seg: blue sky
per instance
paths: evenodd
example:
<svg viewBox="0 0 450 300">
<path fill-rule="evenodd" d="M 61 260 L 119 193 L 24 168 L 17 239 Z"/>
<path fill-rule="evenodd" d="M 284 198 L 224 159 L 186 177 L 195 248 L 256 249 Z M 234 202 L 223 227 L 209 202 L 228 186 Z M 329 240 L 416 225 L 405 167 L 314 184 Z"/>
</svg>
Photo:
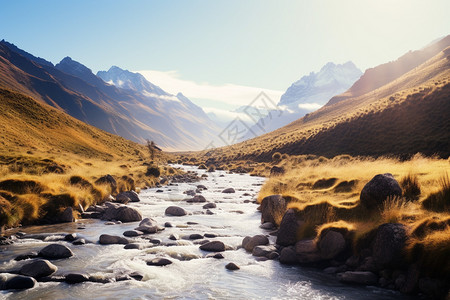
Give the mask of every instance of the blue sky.
<svg viewBox="0 0 450 300">
<path fill-rule="evenodd" d="M 327 62 L 343 63 L 352 60 L 361 70 L 395 59 L 410 50 L 418 49 L 437 38 L 450 34 L 450 1 L 383 0 L 373 1 L 352 0 L 306 1 L 229 0 L 225 1 L 144 1 L 140 0 L 124 1 L 99 0 L 79 1 L 14 1 L 0 0 L 0 37 L 35 55 L 43 57 L 55 63 L 68 55 L 95 71 L 108 69 L 112 65 L 135 71 L 144 71 L 148 79 L 173 93 L 180 91 L 204 106 L 225 108 L 252 101 L 252 95 L 264 90 L 276 98 L 302 76 L 318 70 Z"/>
</svg>

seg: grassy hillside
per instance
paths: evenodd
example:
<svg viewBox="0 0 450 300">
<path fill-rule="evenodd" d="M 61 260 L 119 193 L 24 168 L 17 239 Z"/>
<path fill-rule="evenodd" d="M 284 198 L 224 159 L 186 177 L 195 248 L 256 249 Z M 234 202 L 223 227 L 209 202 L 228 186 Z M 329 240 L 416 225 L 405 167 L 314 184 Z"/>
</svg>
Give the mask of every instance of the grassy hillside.
<svg viewBox="0 0 450 300">
<path fill-rule="evenodd" d="M 422 64 L 436 55 L 444 49 L 450 46 L 450 35 L 434 43 L 423 48 L 424 49 L 409 52 L 394 61 L 382 64 L 376 67 L 366 70 L 359 80 L 355 82 L 349 90 L 332 98 L 329 102 L 330 105 L 352 97 L 356 97 L 377 89 L 390 82 L 398 78 Z"/>
<path fill-rule="evenodd" d="M 216 149 L 204 154 L 212 155 L 222 160 L 247 159 L 263 161 L 270 161 L 272 156 L 276 152 L 291 154 L 315 154 L 330 157 L 341 154 L 364 155 L 409 155 L 420 152 L 448 157 L 450 153 L 450 118 L 450 105 L 448 100 L 450 92 L 450 48 L 447 48 L 431 59 L 397 79 L 375 90 L 361 96 L 350 98 L 322 108 L 282 128 L 262 136 L 228 147 Z"/>
<path fill-rule="evenodd" d="M 59 213 L 69 206 L 78 209 L 80 205 L 85 208 L 90 205 L 104 201 L 107 196 L 121 191 L 138 189 L 156 183 L 157 177 L 145 175 L 151 163 L 147 149 L 143 146 L 108 133 L 86 124 L 56 109 L 16 92 L 0 89 L 0 146 L 0 226 L 12 226 L 22 224 L 53 222 Z M 110 173 L 117 181 L 117 189 L 115 192 L 109 185 L 95 184 L 96 179 Z M 160 167 L 162 175 L 176 172 L 168 167 Z M 157 159 L 161 164 L 164 160 L 163 154 L 158 154 Z"/>
</svg>

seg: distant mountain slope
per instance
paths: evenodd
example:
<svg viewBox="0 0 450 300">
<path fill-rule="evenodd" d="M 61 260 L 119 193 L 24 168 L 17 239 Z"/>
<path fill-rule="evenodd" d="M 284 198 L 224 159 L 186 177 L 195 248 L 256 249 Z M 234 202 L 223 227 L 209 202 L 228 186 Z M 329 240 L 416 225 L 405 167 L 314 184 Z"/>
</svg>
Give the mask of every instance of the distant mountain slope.
<svg viewBox="0 0 450 300">
<path fill-rule="evenodd" d="M 0 143 L 3 149 L 11 151 L 16 154 L 28 150 L 38 149 L 42 152 L 49 151 L 71 153 L 86 157 L 110 159 L 126 156 L 136 152 L 145 151 L 144 147 L 120 137 L 106 132 L 84 123 L 68 115 L 61 111 L 36 101 L 30 97 L 4 89 L 0 89 L 0 101 L 1 105 L 0 116 Z"/>
<path fill-rule="evenodd" d="M 240 158 L 249 159 L 270 160 L 273 153 L 278 152 L 292 154 L 316 154 L 330 157 L 341 154 L 362 155 L 399 155 L 406 156 L 421 152 L 428 155 L 437 154 L 443 157 L 449 157 L 450 150 L 450 46 L 416 68 L 387 84 L 371 92 L 327 105 L 284 127 L 263 136 L 226 148 L 216 149 L 215 154 L 219 157 L 233 156 L 232 153 L 240 153 Z"/>
<path fill-rule="evenodd" d="M 254 137 L 254 134 L 259 135 L 273 131 L 286 125 L 319 108 L 324 105 L 334 96 L 347 90 L 363 73 L 350 61 L 343 64 L 335 64 L 330 62 L 323 66 L 318 73 L 312 72 L 292 84 L 281 97 L 278 103 L 280 110 L 274 110 L 269 112 L 266 117 L 259 119 L 257 123 L 253 125 L 246 136 L 246 139 Z"/>
<path fill-rule="evenodd" d="M 181 94 L 174 96 L 168 94 L 159 89 L 160 95 L 145 95 L 140 91 L 132 89 L 123 89 L 107 83 L 92 73 L 90 69 L 68 57 L 55 66 L 50 63 L 39 64 L 43 61 L 3 40 L 0 44 L 0 87 L 11 89 L 15 90 L 62 110 L 82 121 L 107 131 L 138 142 L 143 142 L 147 139 L 153 140 L 166 150 L 199 150 L 204 148 L 210 141 L 216 137 L 216 129 L 214 125 L 204 112 Z M 177 101 L 169 101 L 161 95 L 166 95 Z"/>
<path fill-rule="evenodd" d="M 420 50 L 410 51 L 394 61 L 382 64 L 374 68 L 368 69 L 364 73 L 359 80 L 355 82 L 353 86 L 347 91 L 330 99 L 329 104 L 333 104 L 351 97 L 359 96 L 374 90 L 398 78 L 431 58 L 450 45 L 450 35 L 449 35 L 431 44 Z"/>
</svg>

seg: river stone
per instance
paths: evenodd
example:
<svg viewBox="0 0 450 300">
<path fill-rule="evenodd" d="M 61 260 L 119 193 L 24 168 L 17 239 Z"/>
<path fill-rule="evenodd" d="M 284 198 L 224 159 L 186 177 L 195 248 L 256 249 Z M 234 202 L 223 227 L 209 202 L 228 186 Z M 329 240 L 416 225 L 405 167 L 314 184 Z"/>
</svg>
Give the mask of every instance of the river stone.
<svg viewBox="0 0 450 300">
<path fill-rule="evenodd" d="M 208 203 L 204 205 L 203 204 L 203 209 L 208 209 L 215 208 L 218 206 L 214 203 L 210 202 L 211 203 Z"/>
<path fill-rule="evenodd" d="M 157 232 L 158 230 L 158 226 L 154 226 L 142 225 L 140 226 L 139 226 L 134 229 L 135 231 L 139 231 L 145 234 L 152 234 Z"/>
<path fill-rule="evenodd" d="M 116 197 L 116 202 L 123 203 L 125 204 L 129 202 L 140 202 L 140 200 L 138 194 L 134 191 L 127 191 L 119 193 Z"/>
<path fill-rule="evenodd" d="M 227 188 L 223 190 L 222 193 L 235 193 L 235 189 L 233 188 Z"/>
<path fill-rule="evenodd" d="M 172 261 L 168 259 L 164 258 L 155 258 L 147 262 L 147 265 L 152 266 L 165 266 L 173 263 L 172 262 Z"/>
<path fill-rule="evenodd" d="M 115 220 L 123 222 L 131 222 L 140 221 L 142 220 L 142 216 L 140 212 L 134 208 L 118 204 L 108 202 L 106 203 L 107 207 L 102 217 L 103 220 Z"/>
<path fill-rule="evenodd" d="M 144 218 L 139 224 L 139 226 L 156 226 L 158 225 L 157 221 L 151 218 Z"/>
<path fill-rule="evenodd" d="M 73 233 L 65 235 L 64 240 L 67 241 L 72 242 L 77 239 L 77 235 L 76 233 Z"/>
<path fill-rule="evenodd" d="M 378 278 L 375 274 L 371 272 L 353 271 L 348 271 L 346 272 L 337 274 L 338 279 L 342 282 L 366 285 L 376 285 L 378 282 Z"/>
<path fill-rule="evenodd" d="M 224 267 L 228 270 L 235 271 L 235 270 L 239 270 L 241 268 L 235 264 L 236 263 L 231 262 L 229 263 Z"/>
<path fill-rule="evenodd" d="M 195 195 L 193 198 L 185 200 L 187 201 L 185 202 L 194 203 L 201 203 L 206 202 L 206 198 L 202 195 Z"/>
<path fill-rule="evenodd" d="M 384 174 L 379 174 L 372 178 L 363 188 L 360 195 L 360 203 L 364 206 L 369 209 L 377 208 L 381 208 L 385 200 L 389 197 L 402 196 L 402 190 L 399 184 L 389 172 Z"/>
<path fill-rule="evenodd" d="M 65 282 L 71 284 L 75 284 L 84 282 L 89 281 L 89 276 L 85 274 L 77 273 L 72 273 L 65 275 Z"/>
<path fill-rule="evenodd" d="M 299 218 L 295 210 L 293 209 L 288 209 L 285 214 L 284 214 L 280 224 L 277 236 L 276 244 L 283 246 L 287 246 L 294 245 L 297 241 L 297 233 L 300 227 L 303 223 Z"/>
<path fill-rule="evenodd" d="M 136 243 L 129 243 L 131 244 L 126 244 L 124 247 L 124 249 L 133 249 L 142 250 L 144 248 L 142 244 Z"/>
<path fill-rule="evenodd" d="M 119 236 L 117 236 L 106 234 L 102 234 L 99 238 L 99 243 L 102 244 L 128 244 L 129 242 L 127 239 Z"/>
<path fill-rule="evenodd" d="M 335 257 L 345 249 L 346 243 L 344 238 L 341 233 L 331 230 L 327 231 L 320 239 L 318 243 L 318 247 L 320 252 L 321 257 L 324 259 L 330 259 Z"/>
<path fill-rule="evenodd" d="M 261 223 L 270 222 L 274 224 L 279 224 L 281 221 L 286 211 L 286 202 L 284 198 L 280 195 L 272 195 L 264 198 L 261 202 Z"/>
<path fill-rule="evenodd" d="M 197 188 L 200 189 L 207 190 L 207 187 L 204 185 L 197 185 Z"/>
<path fill-rule="evenodd" d="M 183 216 L 187 215 L 187 211 L 182 208 L 177 206 L 170 206 L 165 210 L 165 214 L 167 215 L 176 216 Z"/>
<path fill-rule="evenodd" d="M 176 233 L 174 233 L 170 235 L 169 238 L 171 240 L 179 240 L 180 238 L 178 234 Z"/>
<path fill-rule="evenodd" d="M 9 277 L 5 283 L 4 284 L 4 289 L 9 290 L 17 290 L 33 288 L 36 284 L 37 283 L 35 279 L 31 277 L 20 275 L 15 275 L 10 277 Z"/>
<path fill-rule="evenodd" d="M 142 220 L 142 216 L 140 212 L 134 208 L 125 206 L 122 206 L 117 209 L 117 217 L 115 218 L 117 221 L 126 222 L 133 222 Z"/>
<path fill-rule="evenodd" d="M 194 240 L 203 239 L 203 235 L 199 234 L 191 234 L 189 237 L 190 240 Z"/>
<path fill-rule="evenodd" d="M 223 259 L 224 257 L 222 253 L 213 253 L 206 255 L 206 258 L 212 258 L 219 259 Z"/>
<path fill-rule="evenodd" d="M 138 230 L 128 230 L 123 233 L 124 236 L 129 237 L 134 237 L 138 236 L 143 235 L 143 232 Z"/>
<path fill-rule="evenodd" d="M 39 259 L 29 263 L 22 266 L 19 272 L 22 275 L 29 276 L 34 278 L 38 278 L 42 277 L 49 276 L 55 272 L 56 272 L 58 268 L 50 262 L 46 260 Z"/>
<path fill-rule="evenodd" d="M 274 245 L 270 245 L 266 246 L 256 246 L 253 248 L 252 255 L 258 257 L 266 257 L 271 253 L 276 251 L 277 250 Z"/>
<path fill-rule="evenodd" d="M 35 251 L 25 254 L 17 256 L 14 260 L 19 261 L 37 257 L 40 255 L 36 252 Z"/>
<path fill-rule="evenodd" d="M 73 211 L 72 207 L 67 207 L 59 216 L 59 221 L 63 223 L 74 222 L 75 220 L 75 218 L 73 216 Z"/>
<path fill-rule="evenodd" d="M 215 252 L 220 252 L 225 251 L 225 245 L 223 242 L 219 241 L 211 241 L 200 246 L 200 249 L 204 251 Z"/>
<path fill-rule="evenodd" d="M 82 245 L 86 244 L 86 240 L 82 238 L 79 238 L 72 242 L 73 245 Z"/>
<path fill-rule="evenodd" d="M 262 245 L 268 245 L 269 243 L 269 242 L 268 238 L 264 235 L 257 235 L 253 237 L 252 237 L 249 239 L 245 240 L 245 237 L 242 244 L 246 251 L 251 252 L 253 251 L 254 247 Z"/>
<path fill-rule="evenodd" d="M 382 267 L 387 267 L 398 266 L 402 264 L 404 255 L 404 249 L 406 244 L 407 238 L 407 234 L 405 225 L 401 224 L 393 223 L 388 223 L 379 226 L 374 240 L 372 249 L 374 261 L 377 266 Z"/>
<path fill-rule="evenodd" d="M 39 255 L 41 257 L 49 259 L 56 259 L 67 258 L 73 256 L 73 252 L 67 247 L 63 245 L 59 244 L 51 244 L 47 246 L 40 250 Z"/>
</svg>

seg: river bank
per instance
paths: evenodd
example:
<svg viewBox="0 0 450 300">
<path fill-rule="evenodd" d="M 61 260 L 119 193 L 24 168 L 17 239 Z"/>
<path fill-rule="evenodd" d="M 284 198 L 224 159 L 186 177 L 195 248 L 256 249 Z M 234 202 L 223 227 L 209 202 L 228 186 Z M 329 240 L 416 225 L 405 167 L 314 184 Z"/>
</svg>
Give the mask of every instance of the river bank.
<svg viewBox="0 0 450 300">
<path fill-rule="evenodd" d="M 82 298 L 108 299 L 173 297 L 179 299 L 233 298 L 240 299 L 279 299 L 288 297 L 318 299 L 328 298 L 333 299 L 377 299 L 381 298 L 398 299 L 398 293 L 371 287 L 349 286 L 318 270 L 293 266 L 284 266 L 275 260 L 261 260 L 240 248 L 245 236 L 266 235 L 272 245 L 276 240 L 269 231 L 259 227 L 261 215 L 257 210 L 256 196 L 265 179 L 248 175 L 231 174 L 221 171 L 210 173 L 193 167 L 183 166 L 185 171 L 198 172 L 199 177 L 207 175 L 202 181 L 194 183 L 175 183 L 159 188 L 145 189 L 139 195 L 141 202 L 130 202 L 128 206 L 139 210 L 144 218 L 152 218 L 164 229 L 156 233 L 127 238 L 122 233 L 134 230 L 140 222 L 105 225 L 111 223 L 94 219 L 86 219 L 73 223 L 20 228 L 25 234 L 10 245 L 1 247 L 2 258 L 0 267 L 2 271 L 16 270 L 33 260 L 14 261 L 15 257 L 34 251 L 38 252 L 48 245 L 55 243 L 67 246 L 75 254 L 69 258 L 49 261 L 59 269 L 51 276 L 65 276 L 72 273 L 115 278 L 111 282 L 102 284 L 89 281 L 78 284 L 57 281 L 40 282 L 32 289 L 21 291 L 2 291 L 2 297 L 9 299 L 30 298 L 63 298 L 67 299 Z M 126 238 L 130 244 L 139 244 L 142 249 L 124 249 L 124 244 L 103 245 L 98 242 L 102 233 Z M 206 240 L 223 242 L 227 251 L 221 251 L 222 260 L 207 255 L 216 253 L 199 249 Z M 73 233 L 87 241 L 86 245 L 74 245 L 67 241 L 55 241 L 60 237 Z M 187 202 L 191 197 L 184 192 L 198 189 L 199 184 L 207 187 L 195 194 L 204 196 L 207 202 Z M 169 206 L 178 206 L 189 213 L 183 216 L 170 216 L 165 213 Z M 173 262 L 163 267 L 147 265 L 156 258 L 163 258 Z M 120 281 L 120 276 L 138 272 L 140 281 L 133 279 Z M 230 271 L 224 267 L 231 262 L 239 266 L 240 270 Z M 42 240 L 32 236 L 44 233 L 50 236 Z M 202 208 L 207 203 L 214 203 L 217 208 Z M 221 193 L 228 188 L 233 188 L 236 193 Z"/>
</svg>

